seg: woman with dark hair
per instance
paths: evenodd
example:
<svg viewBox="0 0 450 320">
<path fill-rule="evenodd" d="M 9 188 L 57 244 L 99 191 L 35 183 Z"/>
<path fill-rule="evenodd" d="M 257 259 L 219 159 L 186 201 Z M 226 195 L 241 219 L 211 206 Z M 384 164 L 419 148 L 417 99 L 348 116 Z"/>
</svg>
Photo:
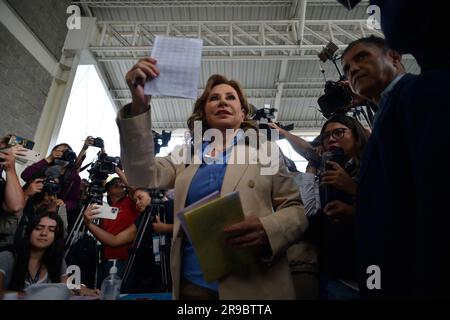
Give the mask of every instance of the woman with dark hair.
<svg viewBox="0 0 450 320">
<path fill-rule="evenodd" d="M 156 213 L 156 208 L 151 208 L 151 190 L 143 188 L 139 188 L 134 191 L 133 196 L 137 210 L 141 213 L 135 221 L 125 229 L 115 235 L 91 222 L 96 216 L 98 209 L 91 205 L 87 207 L 84 213 L 84 222 L 86 227 L 103 245 L 114 248 L 129 245 L 135 241 L 139 229 L 145 227 L 139 249 L 135 253 L 134 267 L 131 272 L 131 277 L 122 289 L 128 292 L 160 292 L 166 289 L 162 287 L 160 276 L 161 273 L 155 262 L 154 253 L 160 250 L 159 246 L 154 248 L 153 236 L 156 234 L 171 236 L 173 228 L 173 211 L 167 201 L 164 201 L 165 213 L 164 222 Z M 148 225 L 142 225 L 147 214 L 151 214 L 153 216 Z M 108 263 L 104 268 L 109 270 L 111 263 Z M 170 243 L 169 238 L 166 242 Z"/>
<path fill-rule="evenodd" d="M 356 243 L 354 235 L 355 231 L 355 213 L 354 200 L 356 195 L 359 171 L 363 152 L 369 136 L 368 131 L 354 118 L 344 115 L 335 115 L 324 123 L 320 134 L 322 151 L 334 154 L 338 150 L 342 150 L 341 162 L 327 160 L 325 168 L 318 168 L 311 164 L 308 165 L 307 172 L 303 177 L 300 189 L 305 203 L 306 214 L 309 216 L 312 228 L 311 233 L 318 246 L 320 271 L 320 294 L 322 299 L 359 299 L 359 291 L 356 279 Z"/>
<path fill-rule="evenodd" d="M 63 226 L 62 220 L 56 214 L 45 211 L 37 214 L 35 219 L 31 223 L 25 234 L 24 239 L 16 244 L 16 254 L 14 258 L 14 269 L 9 282 L 5 281 L 6 286 L 11 290 L 16 291 L 23 291 L 27 286 L 37 283 L 59 283 L 65 275 L 66 266 L 63 262 L 64 249 Z M 4 279 L 9 279 L 6 275 Z"/>
<path fill-rule="evenodd" d="M 64 236 L 63 223 L 60 217 L 55 213 L 42 210 L 36 216 L 27 229 L 24 238 L 19 240 L 15 245 L 15 252 L 4 251 L 0 253 L 0 290 L 7 289 L 13 291 L 22 292 L 28 287 L 34 284 L 53 283 L 66 283 L 67 278 L 66 271 L 67 267 L 64 258 Z M 95 295 L 97 291 L 81 287 L 81 294 L 86 295 Z"/>
<path fill-rule="evenodd" d="M 174 227 L 170 261 L 173 287 L 173 298 L 178 299 L 293 299 L 295 295 L 286 255 L 286 248 L 298 239 L 307 227 L 307 221 L 292 177 L 288 175 L 276 145 L 258 138 L 258 133 L 249 120 L 249 106 L 243 91 L 238 83 L 221 75 L 210 76 L 201 95 L 195 103 L 193 111 L 187 122 L 193 141 L 192 153 L 188 148 L 180 152 L 181 160 L 171 156 L 155 157 L 150 112 L 151 96 L 145 95 L 143 82 L 150 81 L 159 76 L 157 61 L 151 57 L 139 60 L 125 76 L 132 95 L 132 103 L 124 107 L 118 114 L 118 123 L 121 140 L 122 159 L 127 177 L 131 185 L 150 188 L 175 189 L 174 213 L 218 190 L 222 196 L 239 191 L 244 216 L 244 220 L 222 229 L 231 250 L 244 250 L 256 260 L 254 268 L 240 268 L 215 281 L 207 282 L 193 245 L 183 231 L 179 219 L 174 215 Z M 257 154 L 261 155 L 266 147 L 273 151 L 270 155 L 264 154 L 271 162 L 267 171 L 259 159 L 247 157 Z M 240 159 L 239 154 L 246 156 Z M 201 130 L 194 129 L 201 126 Z M 204 135 L 197 137 L 197 133 Z"/>
<path fill-rule="evenodd" d="M 53 147 L 50 155 L 26 168 L 22 173 L 21 177 L 25 182 L 29 183 L 33 180 L 39 178 L 52 177 L 53 183 L 53 187 L 60 190 L 56 190 L 57 199 L 62 200 L 66 208 L 69 227 L 69 230 L 74 223 L 78 214 L 78 209 L 80 194 L 81 179 L 74 165 L 76 155 L 68 144 L 62 143 Z"/>
<path fill-rule="evenodd" d="M 84 221 L 85 225 L 94 236 L 103 244 L 112 247 L 118 247 L 132 244 L 135 239 L 139 227 L 145 215 L 140 214 L 133 224 L 116 235 L 112 234 L 98 226 L 91 223 L 95 216 L 99 211 L 94 205 L 89 205 L 84 212 Z M 151 201 L 150 190 L 143 188 L 137 188 L 133 194 L 133 198 L 136 203 L 136 207 L 139 212 L 143 213 L 151 207 Z M 173 227 L 171 214 L 167 223 L 161 222 L 160 218 L 156 214 L 155 220 L 152 224 L 152 227 L 155 232 L 159 234 L 171 234 Z"/>
</svg>

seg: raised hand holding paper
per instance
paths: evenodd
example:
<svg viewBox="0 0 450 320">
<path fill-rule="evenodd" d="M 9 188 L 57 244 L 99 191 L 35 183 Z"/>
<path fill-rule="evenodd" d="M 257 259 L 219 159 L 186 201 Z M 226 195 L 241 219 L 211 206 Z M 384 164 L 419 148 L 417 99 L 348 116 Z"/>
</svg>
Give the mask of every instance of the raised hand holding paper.
<svg viewBox="0 0 450 320">
<path fill-rule="evenodd" d="M 144 91 L 146 95 L 159 96 L 169 96 L 193 99 L 197 98 L 197 93 L 200 74 L 202 43 L 201 39 L 186 38 L 164 37 L 157 36 L 155 39 L 152 52 L 151 57 L 157 60 L 157 66 L 160 72 L 159 76 L 145 83 Z"/>
</svg>

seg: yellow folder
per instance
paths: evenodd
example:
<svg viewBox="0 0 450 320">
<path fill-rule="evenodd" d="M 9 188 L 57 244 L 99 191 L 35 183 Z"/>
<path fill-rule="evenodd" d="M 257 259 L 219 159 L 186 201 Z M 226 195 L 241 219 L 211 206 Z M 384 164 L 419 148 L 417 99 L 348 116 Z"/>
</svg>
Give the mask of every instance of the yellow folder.
<svg viewBox="0 0 450 320">
<path fill-rule="evenodd" d="M 219 279 L 233 271 L 242 271 L 244 267 L 252 264 L 257 260 L 251 250 L 234 249 L 225 244 L 225 240 L 227 236 L 223 231 L 224 228 L 245 219 L 238 191 L 233 193 L 218 198 L 184 213 L 184 218 L 186 223 L 188 235 L 193 245 L 206 281 L 211 282 Z"/>
</svg>

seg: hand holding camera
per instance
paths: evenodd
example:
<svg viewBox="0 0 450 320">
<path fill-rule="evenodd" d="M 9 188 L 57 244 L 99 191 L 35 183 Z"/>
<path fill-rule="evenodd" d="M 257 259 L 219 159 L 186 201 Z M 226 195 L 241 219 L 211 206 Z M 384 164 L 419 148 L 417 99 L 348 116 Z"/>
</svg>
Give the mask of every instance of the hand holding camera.
<svg viewBox="0 0 450 320">
<path fill-rule="evenodd" d="M 26 196 L 31 197 L 38 193 L 42 192 L 44 185 L 43 183 L 44 181 L 43 177 L 38 179 L 34 179 L 30 184 L 24 191 Z"/>
<path fill-rule="evenodd" d="M 94 142 L 94 138 L 92 136 L 88 136 L 84 142 L 83 149 L 85 150 L 89 148 L 87 147 L 93 146 Z"/>
</svg>

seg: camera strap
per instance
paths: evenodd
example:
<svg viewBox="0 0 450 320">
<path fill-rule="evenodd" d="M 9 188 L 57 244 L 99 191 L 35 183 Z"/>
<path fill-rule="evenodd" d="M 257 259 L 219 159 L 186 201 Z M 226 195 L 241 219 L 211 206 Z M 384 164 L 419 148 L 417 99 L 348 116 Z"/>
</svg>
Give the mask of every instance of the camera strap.
<svg viewBox="0 0 450 320">
<path fill-rule="evenodd" d="M 90 162 L 90 163 L 86 165 L 81 168 L 80 167 L 80 172 L 84 171 L 86 169 L 94 163 L 94 161 Z"/>
</svg>

